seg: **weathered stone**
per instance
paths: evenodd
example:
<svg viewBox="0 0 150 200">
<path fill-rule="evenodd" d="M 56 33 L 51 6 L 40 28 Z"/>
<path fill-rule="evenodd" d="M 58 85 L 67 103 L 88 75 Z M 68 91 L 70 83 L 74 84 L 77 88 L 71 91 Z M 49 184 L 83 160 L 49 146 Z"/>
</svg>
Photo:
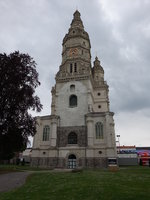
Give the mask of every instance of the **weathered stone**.
<svg viewBox="0 0 150 200">
<path fill-rule="evenodd" d="M 100 168 L 107 167 L 107 159 L 116 157 L 116 151 L 115 136 L 113 114 L 109 109 L 109 104 L 108 87 L 107 83 L 104 79 L 104 70 L 97 56 L 95 59 L 93 68 L 91 62 L 91 51 L 90 53 L 91 46 L 88 33 L 84 29 L 83 23 L 81 19 L 79 11 L 76 11 L 68 32 L 63 39 L 62 60 L 59 70 L 56 75 L 56 84 L 52 87 L 51 94 L 52 92 L 51 115 L 47 116 L 37 117 L 37 133 L 34 137 L 32 156 L 32 166 L 36 166 L 52 168 Z M 46 136 L 43 137 L 44 133 L 43 132 L 45 126 L 47 126 L 49 131 Z M 101 128 L 95 125 L 97 124 L 101 124 Z M 71 99 L 73 99 L 73 103 L 71 103 Z M 75 133 L 71 135 L 70 133 Z M 71 139 L 67 137 L 72 137 Z"/>
<path fill-rule="evenodd" d="M 69 126 L 71 127 L 58 127 L 57 130 L 57 146 L 60 147 L 66 147 L 68 144 L 68 135 L 72 132 L 73 132 L 77 134 L 77 144 L 78 146 L 83 147 L 87 146 L 87 136 L 86 127 L 84 126 L 77 127 L 73 127 Z"/>
</svg>

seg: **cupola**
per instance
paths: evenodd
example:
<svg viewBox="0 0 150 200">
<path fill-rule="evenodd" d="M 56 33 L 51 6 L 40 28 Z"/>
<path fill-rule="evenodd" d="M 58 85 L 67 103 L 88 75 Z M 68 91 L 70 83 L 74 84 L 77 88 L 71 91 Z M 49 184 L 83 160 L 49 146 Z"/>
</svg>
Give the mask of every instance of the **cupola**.
<svg viewBox="0 0 150 200">
<path fill-rule="evenodd" d="M 100 66 L 100 62 L 97 56 L 96 57 L 94 63 L 93 61 L 94 65 L 92 71 L 93 69 L 93 77 L 95 81 L 100 81 L 104 80 L 104 71 L 101 65 Z"/>
</svg>

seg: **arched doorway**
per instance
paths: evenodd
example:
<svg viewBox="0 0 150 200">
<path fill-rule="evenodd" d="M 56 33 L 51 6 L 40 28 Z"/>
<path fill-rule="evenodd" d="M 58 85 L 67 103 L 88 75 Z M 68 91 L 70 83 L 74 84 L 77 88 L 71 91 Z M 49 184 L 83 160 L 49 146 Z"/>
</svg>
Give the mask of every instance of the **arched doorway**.
<svg viewBox="0 0 150 200">
<path fill-rule="evenodd" d="M 76 156 L 73 154 L 72 154 L 68 156 L 68 168 L 72 169 L 76 168 Z"/>
</svg>

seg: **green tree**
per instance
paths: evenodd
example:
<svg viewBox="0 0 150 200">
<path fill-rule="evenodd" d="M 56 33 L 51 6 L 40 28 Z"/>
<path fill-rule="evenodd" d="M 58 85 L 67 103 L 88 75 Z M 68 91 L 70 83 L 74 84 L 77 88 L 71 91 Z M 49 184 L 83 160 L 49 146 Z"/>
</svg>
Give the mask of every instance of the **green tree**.
<svg viewBox="0 0 150 200">
<path fill-rule="evenodd" d="M 29 143 L 28 136 L 34 136 L 36 132 L 36 120 L 29 114 L 29 110 L 33 110 L 39 112 L 41 111 L 42 107 L 39 97 L 35 95 L 35 88 L 41 84 L 38 80 L 38 74 L 36 70 L 36 64 L 34 60 L 27 54 L 22 54 L 17 51 L 8 55 L 4 54 L 0 54 L 0 159 L 8 159 L 12 158 L 15 152 L 20 151 L 26 148 L 28 141 Z"/>
</svg>

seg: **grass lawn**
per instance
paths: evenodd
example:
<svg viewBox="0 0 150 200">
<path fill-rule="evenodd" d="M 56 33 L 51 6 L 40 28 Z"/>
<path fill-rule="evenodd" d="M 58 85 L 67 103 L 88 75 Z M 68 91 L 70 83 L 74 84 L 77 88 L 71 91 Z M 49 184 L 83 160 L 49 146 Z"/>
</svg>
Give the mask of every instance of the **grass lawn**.
<svg viewBox="0 0 150 200">
<path fill-rule="evenodd" d="M 79 173 L 75 173 L 67 172 L 69 173 L 57 172 L 48 172 L 40 173 L 36 172 L 29 177 L 28 178 L 26 184 L 20 188 L 14 190 L 10 192 L 4 193 L 0 193 L 0 200 L 150 200 L 150 168 L 146 167 L 125 167 L 127 168 L 122 168 L 117 172 L 110 172 L 106 170 L 85 170 Z"/>
</svg>

